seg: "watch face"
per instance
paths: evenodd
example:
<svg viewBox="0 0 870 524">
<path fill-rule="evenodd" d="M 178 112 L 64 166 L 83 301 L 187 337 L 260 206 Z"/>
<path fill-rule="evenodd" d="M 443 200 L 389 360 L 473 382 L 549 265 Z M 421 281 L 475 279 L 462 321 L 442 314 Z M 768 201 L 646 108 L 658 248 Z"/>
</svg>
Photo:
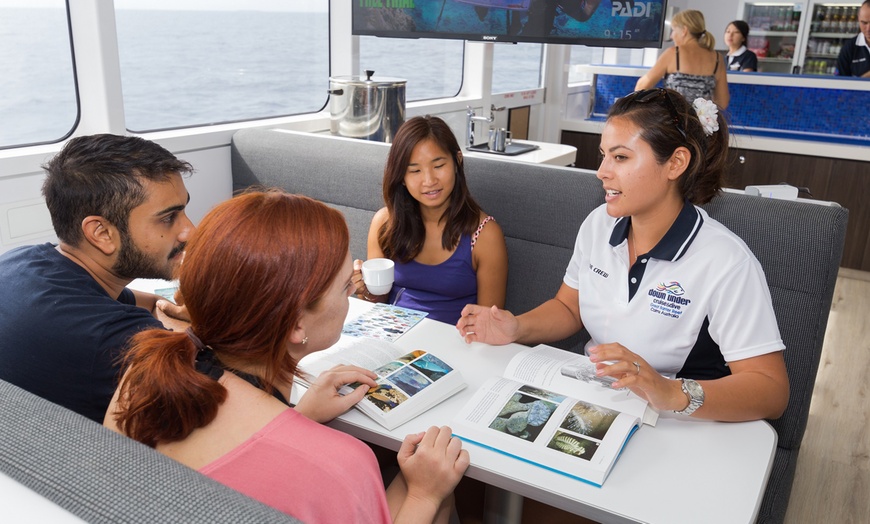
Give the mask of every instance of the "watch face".
<svg viewBox="0 0 870 524">
<path fill-rule="evenodd" d="M 695 398 L 699 398 L 703 399 L 703 390 L 700 385 L 700 384 L 693 380 L 685 380 L 684 384 L 689 393 L 691 397 Z"/>
</svg>

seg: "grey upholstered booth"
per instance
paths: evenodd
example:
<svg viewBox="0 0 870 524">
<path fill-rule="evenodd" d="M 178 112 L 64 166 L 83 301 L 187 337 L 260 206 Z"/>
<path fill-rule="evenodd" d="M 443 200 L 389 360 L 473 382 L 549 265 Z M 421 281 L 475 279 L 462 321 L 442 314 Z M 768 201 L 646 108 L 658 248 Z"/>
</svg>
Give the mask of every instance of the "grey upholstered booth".
<svg viewBox="0 0 870 524">
<path fill-rule="evenodd" d="M 298 521 L 279 511 L 260 503 L 158 453 L 152 449 L 113 432 L 90 420 L 64 408 L 40 398 L 4 381 L 0 381 L 0 471 L 15 480 L 87 522 L 98 523 L 136 523 L 149 524 L 161 522 L 198 523 L 290 523 Z"/>
<path fill-rule="evenodd" d="M 781 522 L 785 515 L 801 439 L 806 426 L 810 402 L 843 245 L 848 212 L 841 207 L 801 202 L 773 200 L 725 192 L 706 207 L 707 211 L 745 240 L 761 262 L 768 280 L 780 329 L 787 349 L 785 354 L 791 385 L 791 400 L 784 416 L 772 422 L 779 439 L 773 468 L 757 522 Z M 592 171 L 505 161 L 494 158 L 469 157 L 465 159 L 469 188 L 482 207 L 499 222 L 505 233 L 509 257 L 507 308 L 518 314 L 551 298 L 560 285 L 580 224 L 588 213 L 603 202 L 603 189 Z M 352 255 L 356 258 L 365 258 L 367 231 L 374 212 L 382 206 L 381 181 L 388 145 L 322 135 L 271 130 L 242 130 L 233 135 L 232 162 L 234 189 L 239 190 L 252 186 L 277 187 L 324 201 L 344 212 L 350 226 Z M 577 351 L 584 341 L 582 334 L 555 345 Z"/>
</svg>

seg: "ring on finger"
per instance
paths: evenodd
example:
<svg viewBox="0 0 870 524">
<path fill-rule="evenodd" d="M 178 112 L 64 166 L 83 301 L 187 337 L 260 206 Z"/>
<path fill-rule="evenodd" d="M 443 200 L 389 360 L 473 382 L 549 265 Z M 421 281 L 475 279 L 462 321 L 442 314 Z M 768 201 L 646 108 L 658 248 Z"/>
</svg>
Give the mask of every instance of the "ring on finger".
<svg viewBox="0 0 870 524">
<path fill-rule="evenodd" d="M 636 369 L 636 374 L 639 375 L 641 371 L 641 367 L 639 363 L 636 361 L 634 361 L 632 362 Z"/>
</svg>

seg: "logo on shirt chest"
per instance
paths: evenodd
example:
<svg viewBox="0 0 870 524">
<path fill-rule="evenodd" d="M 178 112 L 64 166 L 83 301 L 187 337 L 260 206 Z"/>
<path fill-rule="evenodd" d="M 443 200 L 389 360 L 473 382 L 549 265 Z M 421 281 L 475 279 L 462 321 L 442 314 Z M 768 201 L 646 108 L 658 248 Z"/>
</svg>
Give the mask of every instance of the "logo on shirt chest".
<svg viewBox="0 0 870 524">
<path fill-rule="evenodd" d="M 660 283 L 654 287 L 649 289 L 647 294 L 650 298 L 650 311 L 671 318 L 680 318 L 691 303 L 692 300 L 684 296 L 686 293 L 683 287 L 676 280 L 668 283 Z"/>
<path fill-rule="evenodd" d="M 603 270 L 594 266 L 591 264 L 589 264 L 589 269 L 594 273 L 603 277 L 604 278 L 608 278 L 609 274 Z"/>
</svg>

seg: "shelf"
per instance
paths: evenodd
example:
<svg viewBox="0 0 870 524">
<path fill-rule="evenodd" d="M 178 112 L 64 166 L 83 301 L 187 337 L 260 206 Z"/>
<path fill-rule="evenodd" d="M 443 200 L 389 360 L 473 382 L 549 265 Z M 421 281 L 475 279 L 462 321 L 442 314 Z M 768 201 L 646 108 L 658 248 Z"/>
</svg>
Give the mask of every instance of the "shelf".
<svg viewBox="0 0 870 524">
<path fill-rule="evenodd" d="M 754 28 L 750 28 L 750 34 L 753 36 L 761 36 L 784 37 L 796 37 L 798 32 L 794 31 L 779 31 L 763 30 Z"/>
<path fill-rule="evenodd" d="M 791 63 L 793 60 L 793 58 L 786 58 L 766 57 L 758 57 L 758 61 L 762 62 L 773 63 Z"/>
<path fill-rule="evenodd" d="M 832 59 L 837 59 L 839 55 L 835 54 L 826 54 L 812 53 L 808 53 L 807 52 L 806 57 L 811 58 Z"/>
<path fill-rule="evenodd" d="M 855 37 L 858 33 L 824 33 L 820 32 L 818 33 L 810 33 L 810 38 L 823 38 L 836 39 L 851 38 Z"/>
</svg>

